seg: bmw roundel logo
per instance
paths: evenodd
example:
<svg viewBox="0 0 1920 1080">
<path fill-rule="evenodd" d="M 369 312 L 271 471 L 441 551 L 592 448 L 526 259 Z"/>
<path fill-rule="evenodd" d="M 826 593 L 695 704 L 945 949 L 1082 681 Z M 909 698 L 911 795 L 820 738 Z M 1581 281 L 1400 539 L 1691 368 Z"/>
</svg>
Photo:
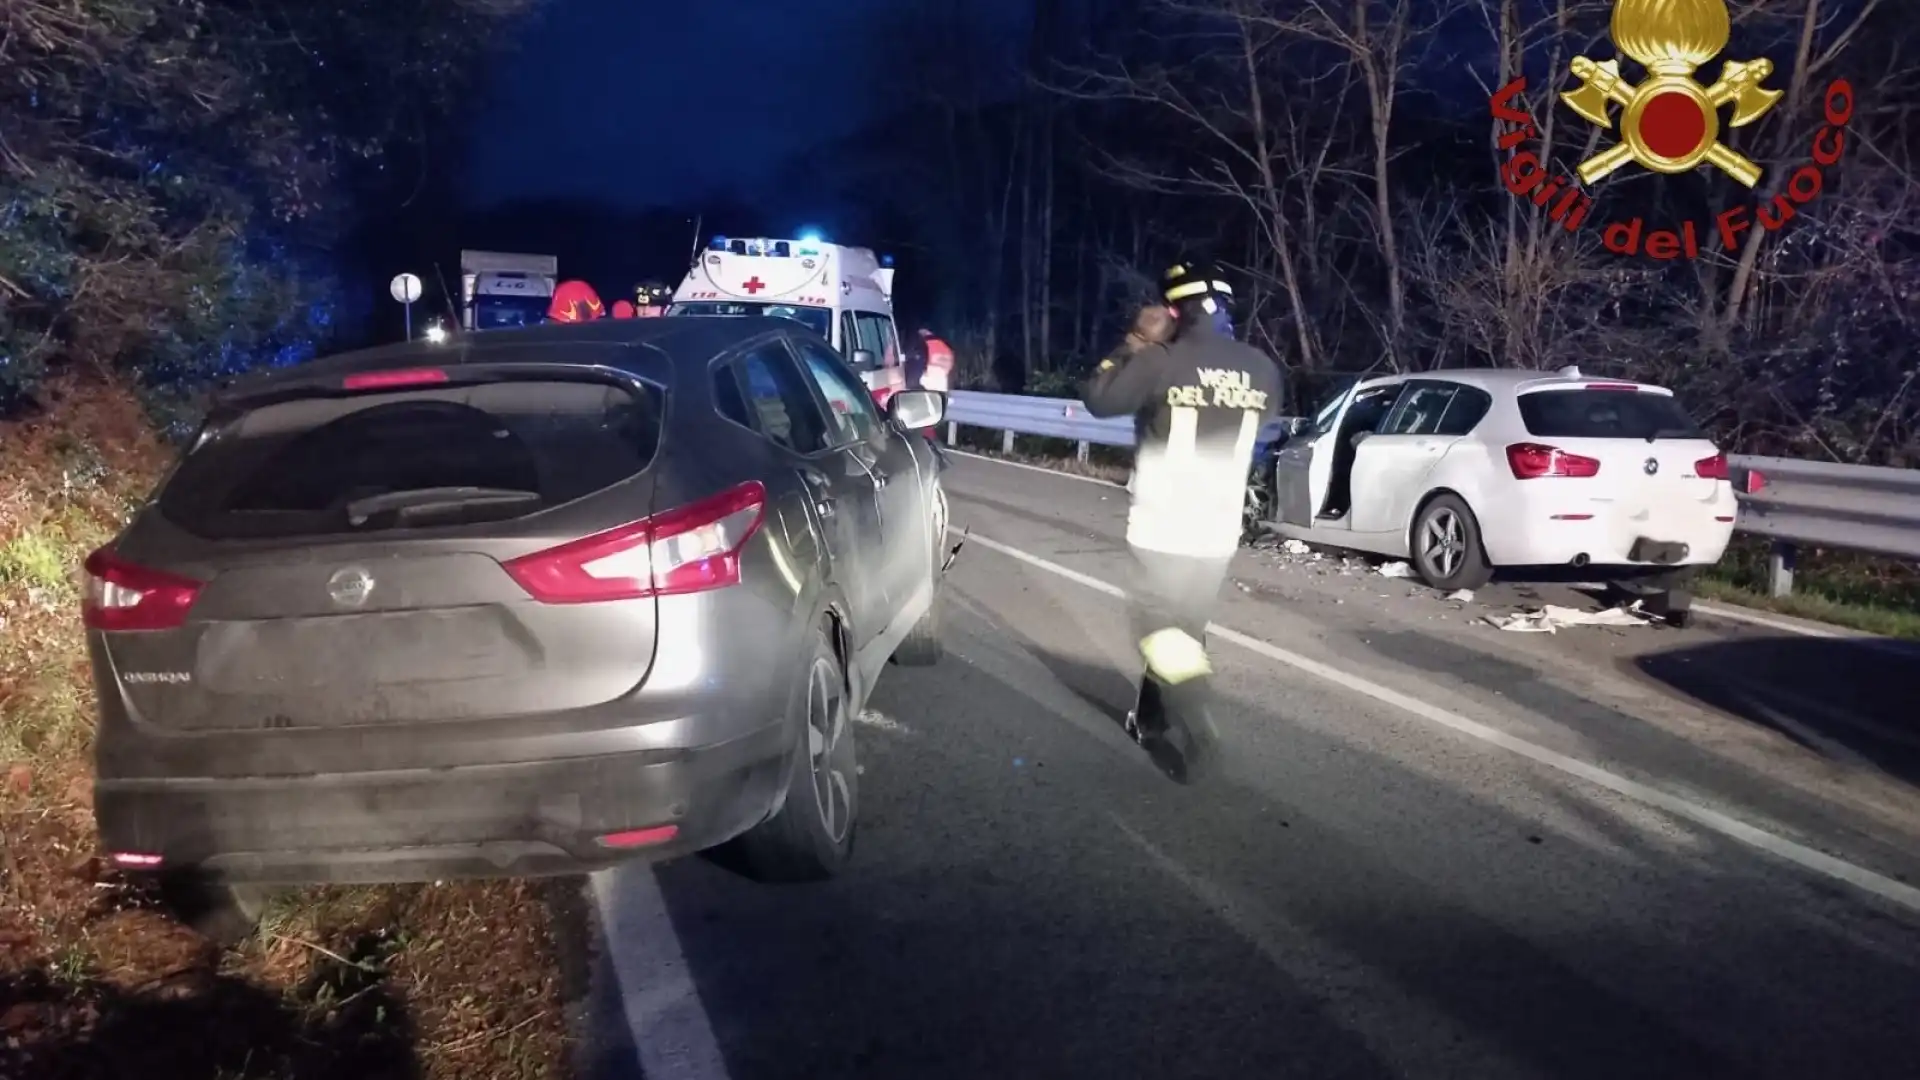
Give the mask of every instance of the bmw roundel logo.
<svg viewBox="0 0 1920 1080">
<path fill-rule="evenodd" d="M 1650 476 L 1657 474 L 1659 470 L 1659 464 L 1657 459 L 1649 457 L 1644 464 L 1644 472 Z"/>
</svg>

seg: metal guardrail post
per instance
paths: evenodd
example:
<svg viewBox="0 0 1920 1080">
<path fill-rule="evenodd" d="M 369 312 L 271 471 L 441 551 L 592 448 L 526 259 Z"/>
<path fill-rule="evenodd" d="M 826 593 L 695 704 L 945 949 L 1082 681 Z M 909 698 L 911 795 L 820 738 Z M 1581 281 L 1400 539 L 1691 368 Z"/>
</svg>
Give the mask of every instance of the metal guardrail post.
<svg viewBox="0 0 1920 1080">
<path fill-rule="evenodd" d="M 1771 596 L 1777 598 L 1785 597 L 1791 594 L 1797 551 L 1795 544 L 1784 541 L 1775 541 L 1771 546 L 1768 559 L 1768 589 Z"/>
<path fill-rule="evenodd" d="M 1009 429 L 1003 432 L 1002 449 L 1002 453 L 1010 455 L 1014 452 L 1015 434 L 1014 430 Z"/>
</svg>

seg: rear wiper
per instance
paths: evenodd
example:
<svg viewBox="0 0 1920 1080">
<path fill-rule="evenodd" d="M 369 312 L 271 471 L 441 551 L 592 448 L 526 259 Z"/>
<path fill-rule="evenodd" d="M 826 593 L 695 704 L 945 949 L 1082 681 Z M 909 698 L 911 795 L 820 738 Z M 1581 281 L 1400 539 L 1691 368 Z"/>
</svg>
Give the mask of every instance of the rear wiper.
<svg viewBox="0 0 1920 1080">
<path fill-rule="evenodd" d="M 1694 429 L 1668 428 L 1662 428 L 1655 430 L 1646 437 L 1647 442 L 1652 443 L 1661 438 L 1693 438 L 1698 437 Z"/>
<path fill-rule="evenodd" d="M 350 501 L 345 507 L 349 523 L 356 527 L 364 525 L 375 515 L 393 511 L 403 520 L 447 511 L 480 508 L 503 509 L 541 501 L 541 495 L 531 491 L 470 486 L 445 486 L 390 492 Z"/>
</svg>

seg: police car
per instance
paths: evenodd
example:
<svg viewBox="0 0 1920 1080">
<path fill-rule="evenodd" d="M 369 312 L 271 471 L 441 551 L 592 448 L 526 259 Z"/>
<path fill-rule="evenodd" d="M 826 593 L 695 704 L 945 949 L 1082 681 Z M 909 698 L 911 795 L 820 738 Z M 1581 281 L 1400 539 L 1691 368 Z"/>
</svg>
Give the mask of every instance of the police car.
<svg viewBox="0 0 1920 1080">
<path fill-rule="evenodd" d="M 714 237 L 675 291 L 668 315 L 773 316 L 797 320 L 827 339 L 878 397 L 905 387 L 902 353 L 891 306 L 892 258 L 878 258 L 871 249 L 831 244 L 809 237 L 798 239 L 748 239 Z"/>
</svg>

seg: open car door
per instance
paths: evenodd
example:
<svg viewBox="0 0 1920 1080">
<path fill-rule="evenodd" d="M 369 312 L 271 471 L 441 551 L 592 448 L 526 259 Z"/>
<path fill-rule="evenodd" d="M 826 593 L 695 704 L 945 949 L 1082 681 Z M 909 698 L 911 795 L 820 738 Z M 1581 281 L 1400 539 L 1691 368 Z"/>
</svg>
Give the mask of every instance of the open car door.
<svg viewBox="0 0 1920 1080">
<path fill-rule="evenodd" d="M 1326 498 L 1334 462 L 1333 439 L 1342 418 L 1361 381 L 1356 378 L 1322 407 L 1311 420 L 1307 430 L 1289 440 L 1275 455 L 1275 521 L 1301 528 L 1312 527 L 1318 510 Z"/>
</svg>

